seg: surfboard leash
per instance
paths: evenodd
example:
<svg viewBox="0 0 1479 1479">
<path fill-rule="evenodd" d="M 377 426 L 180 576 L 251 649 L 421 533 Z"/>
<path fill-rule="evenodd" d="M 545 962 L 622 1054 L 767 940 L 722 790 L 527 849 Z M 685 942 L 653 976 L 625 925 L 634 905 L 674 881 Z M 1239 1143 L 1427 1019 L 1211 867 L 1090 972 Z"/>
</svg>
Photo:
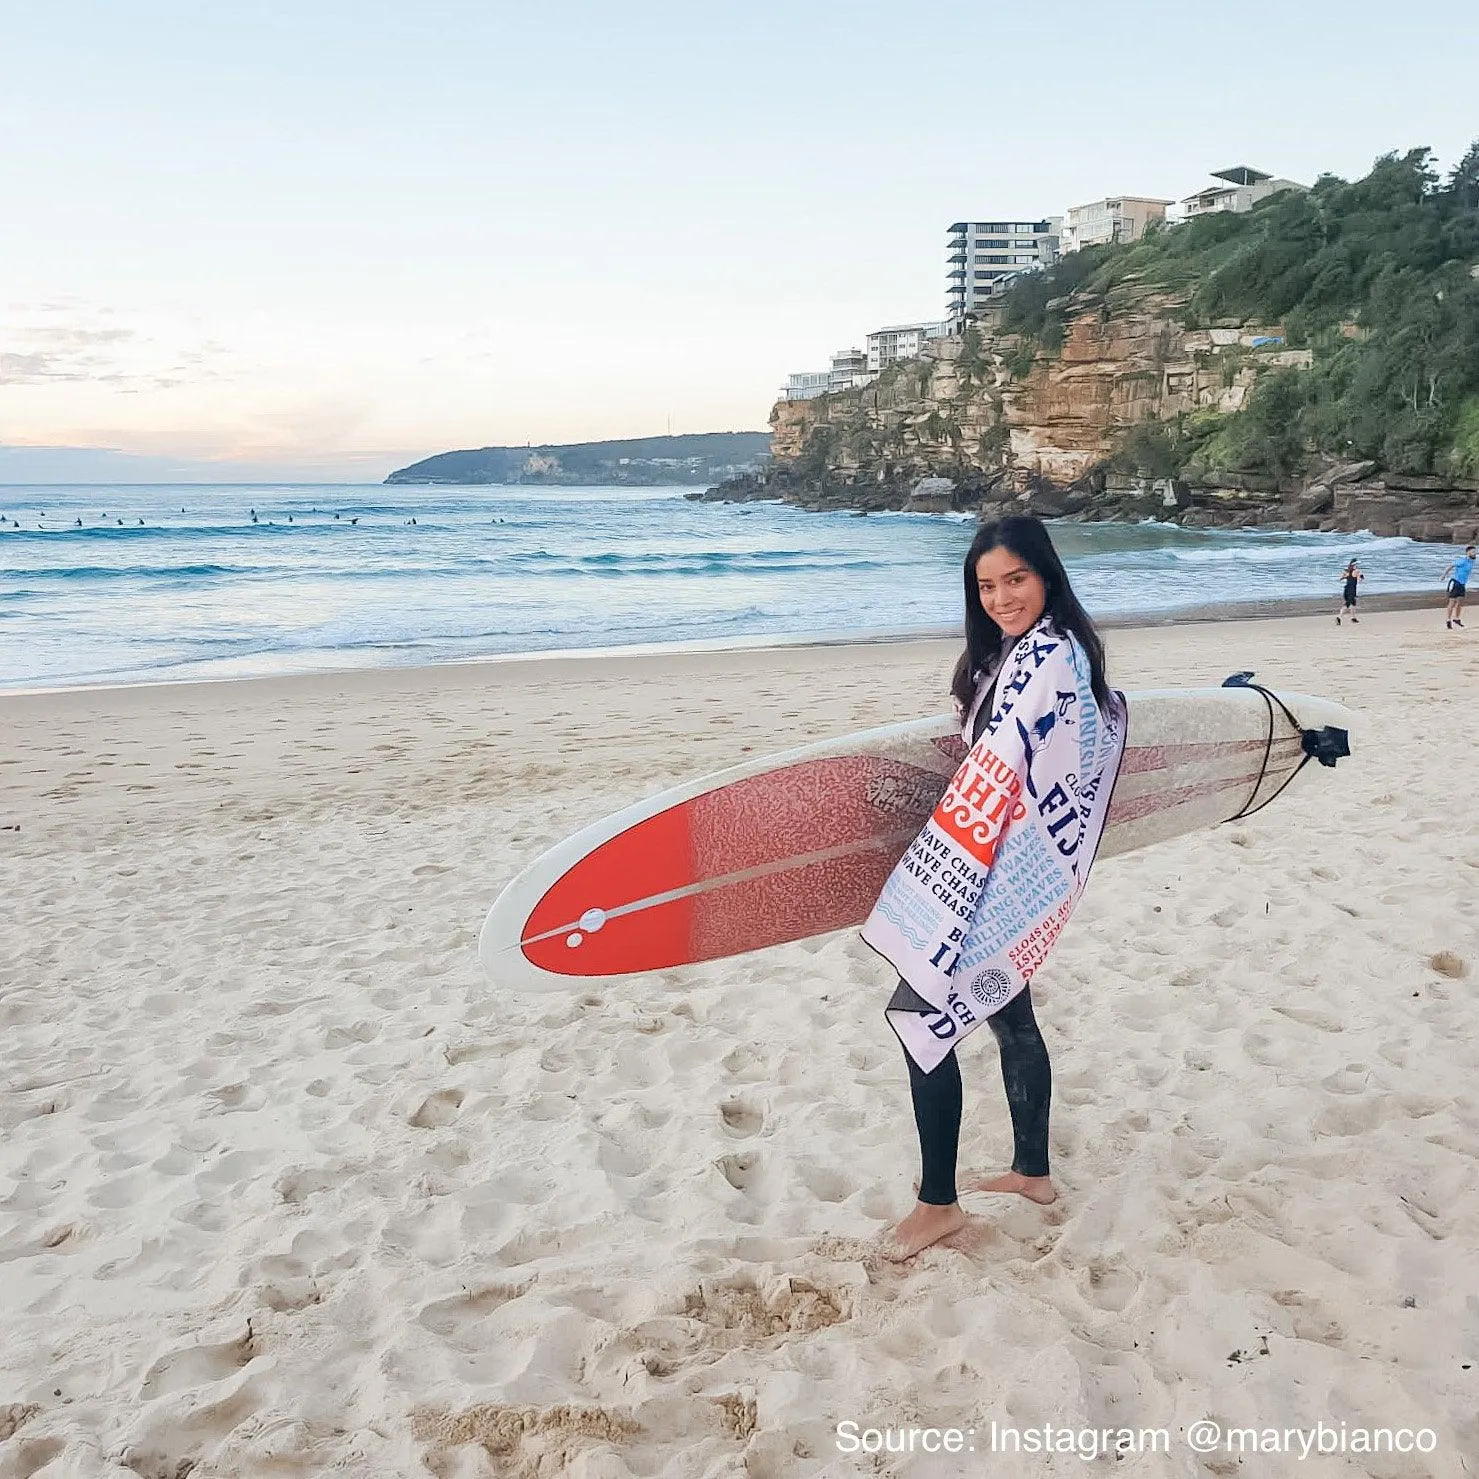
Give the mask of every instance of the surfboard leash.
<svg viewBox="0 0 1479 1479">
<path fill-rule="evenodd" d="M 1253 671 L 1242 671 L 1229 676 L 1221 686 L 1225 688 L 1247 688 L 1259 693 L 1264 699 L 1268 715 L 1268 725 L 1265 748 L 1258 777 L 1250 794 L 1248 806 L 1226 820 L 1235 821 L 1255 814 L 1276 799 L 1312 758 L 1330 769 L 1350 754 L 1348 731 L 1330 726 L 1317 729 L 1304 728 L 1279 696 L 1253 680 Z M 1300 737 L 1304 757 L 1282 784 L 1267 798 L 1256 806 L 1251 804 L 1257 797 L 1266 776 L 1274 737 L 1274 707 L 1276 703 Z"/>
</svg>

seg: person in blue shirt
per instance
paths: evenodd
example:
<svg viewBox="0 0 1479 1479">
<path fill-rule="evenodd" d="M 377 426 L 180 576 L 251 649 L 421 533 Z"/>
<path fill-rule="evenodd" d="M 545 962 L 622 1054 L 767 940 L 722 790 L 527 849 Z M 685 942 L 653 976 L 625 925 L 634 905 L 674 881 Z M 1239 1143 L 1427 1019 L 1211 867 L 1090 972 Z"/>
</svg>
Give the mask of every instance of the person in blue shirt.
<svg viewBox="0 0 1479 1479">
<path fill-rule="evenodd" d="M 1476 563 L 1476 546 L 1471 544 L 1466 547 L 1463 557 L 1451 564 L 1445 572 L 1444 579 L 1448 582 L 1447 595 L 1446 625 L 1448 629 L 1463 626 L 1461 616 L 1468 583 Z"/>
</svg>

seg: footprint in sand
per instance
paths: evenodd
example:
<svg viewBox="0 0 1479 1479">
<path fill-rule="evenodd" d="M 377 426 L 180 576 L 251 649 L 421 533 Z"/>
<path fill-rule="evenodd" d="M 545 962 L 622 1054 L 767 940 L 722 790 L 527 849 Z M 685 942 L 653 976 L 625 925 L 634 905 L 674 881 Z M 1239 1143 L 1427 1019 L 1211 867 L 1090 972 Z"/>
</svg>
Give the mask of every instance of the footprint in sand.
<svg viewBox="0 0 1479 1479">
<path fill-rule="evenodd" d="M 409 1118 L 409 1123 L 416 1128 L 441 1128 L 451 1124 L 456 1118 L 466 1095 L 459 1089 L 446 1089 L 433 1094 L 426 1099 Z"/>
<path fill-rule="evenodd" d="M 554 1121 L 569 1118 L 571 1111 L 571 1102 L 574 1096 L 546 1093 L 537 1095 L 522 1109 L 523 1117 L 534 1121 Z"/>
<path fill-rule="evenodd" d="M 222 1113 L 250 1112 L 260 1108 L 266 1101 L 265 1092 L 243 1083 L 237 1083 L 206 1091 L 206 1097 L 215 1101 Z"/>
<path fill-rule="evenodd" d="M 742 1097 L 737 1097 L 725 1101 L 718 1106 L 725 1132 L 736 1138 L 746 1138 L 756 1135 L 763 1129 L 765 1121 L 763 1110 L 752 1101 Z"/>
<path fill-rule="evenodd" d="M 490 1043 L 470 1042 L 444 1048 L 444 1058 L 450 1066 L 458 1066 L 465 1063 L 500 1055 L 503 1050 Z"/>
<path fill-rule="evenodd" d="M 1140 1276 L 1117 1260 L 1105 1259 L 1093 1259 L 1087 1264 L 1085 1297 L 1089 1303 L 1104 1311 L 1118 1313 L 1124 1310 L 1139 1290 L 1141 1282 Z"/>
<path fill-rule="evenodd" d="M 64 1445 L 60 1440 L 52 1438 L 20 1439 L 13 1457 L 8 1459 L 10 1466 L 5 1470 L 7 1477 L 13 1473 L 16 1479 L 29 1479 L 50 1465 L 63 1451 Z M 0 1439 L 5 1436 L 0 1429 Z"/>
<path fill-rule="evenodd" d="M 322 1292 L 313 1280 L 290 1280 L 277 1284 L 266 1284 L 260 1291 L 261 1303 L 275 1313 L 294 1313 L 321 1303 L 323 1297 Z"/>
<path fill-rule="evenodd" d="M 773 1077 L 759 1048 L 748 1044 L 741 1044 L 730 1051 L 720 1061 L 726 1071 L 741 1082 L 751 1082 L 768 1081 Z"/>
<path fill-rule="evenodd" d="M 758 1151 L 745 1151 L 723 1157 L 716 1162 L 717 1167 L 731 1186 L 738 1190 L 744 1191 L 756 1178 L 761 1168 L 761 1158 Z"/>
<path fill-rule="evenodd" d="M 1351 1098 L 1346 1103 L 1325 1107 L 1311 1120 L 1311 1129 L 1316 1136 L 1346 1137 L 1362 1135 L 1377 1128 L 1389 1116 L 1389 1104 L 1385 1096 L 1369 1094 L 1364 1098 Z"/>
<path fill-rule="evenodd" d="M 653 1161 L 649 1148 L 628 1146 L 613 1138 L 602 1136 L 597 1144 L 597 1164 L 608 1177 L 625 1179 L 641 1175 L 652 1169 Z"/>
<path fill-rule="evenodd" d="M 342 1182 L 344 1178 L 341 1174 L 318 1169 L 295 1167 L 287 1170 L 278 1177 L 273 1188 L 285 1204 L 294 1206 L 302 1204 L 311 1196 L 331 1189 Z"/>
<path fill-rule="evenodd" d="M 858 1189 L 852 1177 L 829 1167 L 802 1164 L 797 1169 L 798 1178 L 811 1196 L 824 1203 L 835 1204 L 843 1202 Z"/>
<path fill-rule="evenodd" d="M 1371 1073 L 1368 1066 L 1358 1063 L 1351 1063 L 1321 1080 L 1321 1085 L 1327 1092 L 1343 1095 L 1358 1095 L 1371 1088 Z"/>
<path fill-rule="evenodd" d="M 605 1241 L 606 1235 L 600 1228 L 590 1224 L 579 1224 L 574 1226 L 538 1228 L 521 1231 L 491 1252 L 489 1261 L 503 1268 L 517 1268 L 554 1255 L 569 1255 Z"/>
<path fill-rule="evenodd" d="M 329 1029 L 324 1038 L 324 1046 L 331 1051 L 369 1043 L 379 1036 L 381 1029 L 377 1023 L 366 1020 L 344 1027 L 336 1026 Z"/>
<path fill-rule="evenodd" d="M 50 1229 L 42 1236 L 41 1246 L 49 1250 L 54 1250 L 86 1239 L 89 1234 L 88 1224 L 80 1222 L 71 1222 L 58 1225 Z"/>
<path fill-rule="evenodd" d="M 1338 1321 L 1328 1316 L 1319 1301 L 1296 1290 L 1278 1290 L 1272 1295 L 1276 1303 L 1292 1311 L 1291 1332 L 1294 1338 L 1341 1349 L 1346 1338 L 1345 1330 Z"/>
<path fill-rule="evenodd" d="M 487 1315 L 524 1295 L 535 1284 L 533 1279 L 518 1284 L 498 1283 L 476 1286 L 458 1296 L 431 1302 L 422 1308 L 417 1317 L 420 1324 L 448 1343 L 461 1346 L 478 1346 L 488 1338 L 479 1326 Z"/>
<path fill-rule="evenodd" d="M 243 1336 L 235 1340 L 211 1345 L 199 1345 L 165 1353 L 156 1359 L 145 1374 L 138 1392 L 138 1400 L 145 1401 L 224 1380 L 251 1362 L 259 1352 L 257 1338 L 249 1319 Z"/>
</svg>

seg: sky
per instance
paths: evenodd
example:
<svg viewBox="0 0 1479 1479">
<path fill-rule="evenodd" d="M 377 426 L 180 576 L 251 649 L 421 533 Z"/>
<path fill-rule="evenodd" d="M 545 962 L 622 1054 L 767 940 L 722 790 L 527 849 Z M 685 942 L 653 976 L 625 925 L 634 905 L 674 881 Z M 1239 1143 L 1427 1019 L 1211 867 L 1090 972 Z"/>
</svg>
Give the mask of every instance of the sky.
<svg viewBox="0 0 1479 1479">
<path fill-rule="evenodd" d="M 1396 14 L 1367 0 L 1247 0 L 1235 9 L 1147 3 L 967 6 L 930 0 L 591 4 L 576 0 L 255 0 L 230 6 L 178 0 L 0 1 L 0 481 L 195 478 L 377 481 L 394 467 L 451 448 L 764 427 L 779 385 L 885 324 L 943 317 L 946 227 L 958 219 L 1040 218 L 1112 193 L 1181 198 L 1239 162 L 1308 183 L 1323 171 L 1355 178 L 1382 152 L 1431 145 L 1446 171 L 1476 137 L 1468 3 L 1440 0 Z"/>
</svg>

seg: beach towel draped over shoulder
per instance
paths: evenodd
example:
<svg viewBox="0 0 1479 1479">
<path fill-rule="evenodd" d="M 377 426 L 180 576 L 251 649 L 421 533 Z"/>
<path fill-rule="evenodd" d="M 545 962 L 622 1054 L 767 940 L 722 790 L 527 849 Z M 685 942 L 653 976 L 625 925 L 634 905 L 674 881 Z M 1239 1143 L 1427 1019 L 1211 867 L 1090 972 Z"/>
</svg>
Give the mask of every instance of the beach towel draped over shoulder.
<svg viewBox="0 0 1479 1479">
<path fill-rule="evenodd" d="M 934 812 L 890 876 L 861 934 L 898 972 L 902 982 L 885 1013 L 908 1053 L 923 1071 L 931 1072 L 961 1038 L 1021 992 L 1053 944 L 1082 892 L 1099 842 L 1125 743 L 1124 704 L 1115 713 L 1100 709 L 1092 690 L 1089 661 L 1076 639 L 1057 632 L 1046 618 L 1016 642 L 997 674 L 993 711 L 979 741 L 970 749 Z"/>
</svg>

